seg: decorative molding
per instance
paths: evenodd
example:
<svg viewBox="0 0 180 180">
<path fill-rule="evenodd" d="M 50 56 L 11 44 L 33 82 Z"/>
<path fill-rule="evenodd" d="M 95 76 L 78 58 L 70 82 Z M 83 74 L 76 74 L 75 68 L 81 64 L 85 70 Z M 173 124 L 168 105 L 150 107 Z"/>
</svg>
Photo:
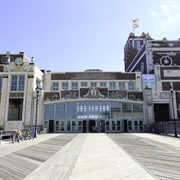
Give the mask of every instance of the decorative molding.
<svg viewBox="0 0 180 180">
<path fill-rule="evenodd" d="M 98 87 L 90 87 L 86 95 L 82 96 L 85 98 L 104 98 L 105 96 L 101 94 Z"/>
<path fill-rule="evenodd" d="M 52 101 L 59 100 L 59 95 L 56 94 L 52 96 L 51 99 Z"/>
</svg>

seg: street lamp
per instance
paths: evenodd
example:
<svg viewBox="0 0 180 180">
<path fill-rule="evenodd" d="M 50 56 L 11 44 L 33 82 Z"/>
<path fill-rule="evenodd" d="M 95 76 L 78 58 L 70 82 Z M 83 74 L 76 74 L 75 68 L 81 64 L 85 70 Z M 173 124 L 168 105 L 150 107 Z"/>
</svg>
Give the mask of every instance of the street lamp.
<svg viewBox="0 0 180 180">
<path fill-rule="evenodd" d="M 173 94 L 174 92 L 173 87 L 170 86 L 170 90 L 172 103 L 173 116 L 174 120 L 174 136 L 177 137 L 178 137 L 177 134 L 176 123 L 175 118 L 174 105 Z"/>
<path fill-rule="evenodd" d="M 41 90 L 43 89 L 38 86 L 40 85 L 37 85 L 36 90 L 36 106 L 35 119 L 35 123 L 34 134 L 34 138 L 38 137 L 37 136 L 37 118 L 38 106 L 39 94 L 40 90 Z"/>
</svg>

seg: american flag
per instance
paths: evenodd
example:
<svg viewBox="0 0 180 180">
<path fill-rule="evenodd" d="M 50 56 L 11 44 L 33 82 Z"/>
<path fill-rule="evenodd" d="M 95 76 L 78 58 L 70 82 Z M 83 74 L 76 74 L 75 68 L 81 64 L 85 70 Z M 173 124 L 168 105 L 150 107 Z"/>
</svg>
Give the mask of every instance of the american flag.
<svg viewBox="0 0 180 180">
<path fill-rule="evenodd" d="M 133 26 L 134 28 L 139 27 L 139 22 L 138 24 L 139 19 L 138 18 L 134 20 L 133 21 Z"/>
<path fill-rule="evenodd" d="M 138 18 L 132 21 L 135 22 L 133 23 L 137 23 L 139 20 Z"/>
</svg>

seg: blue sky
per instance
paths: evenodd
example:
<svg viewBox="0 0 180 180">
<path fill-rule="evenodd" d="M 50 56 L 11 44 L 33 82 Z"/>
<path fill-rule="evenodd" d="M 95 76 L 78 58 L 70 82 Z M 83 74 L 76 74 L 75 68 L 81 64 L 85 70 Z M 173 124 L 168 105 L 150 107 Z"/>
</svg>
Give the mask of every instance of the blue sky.
<svg viewBox="0 0 180 180">
<path fill-rule="evenodd" d="M 14 54 L 24 52 L 29 59 L 33 56 L 36 64 L 40 69 L 50 70 L 56 72 L 83 71 L 87 69 L 100 69 L 104 71 L 124 71 L 123 52 L 124 46 L 130 33 L 133 29 L 132 20 L 138 18 L 139 20 L 139 27 L 135 29 L 135 34 L 140 35 L 144 32 L 150 34 L 153 39 L 162 39 L 165 37 L 169 40 L 176 40 L 180 38 L 180 1 L 170 0 L 84 0 L 0 0 L 0 22 L 1 26 L 0 35 L 0 54 L 4 54 L 7 50 Z"/>
</svg>

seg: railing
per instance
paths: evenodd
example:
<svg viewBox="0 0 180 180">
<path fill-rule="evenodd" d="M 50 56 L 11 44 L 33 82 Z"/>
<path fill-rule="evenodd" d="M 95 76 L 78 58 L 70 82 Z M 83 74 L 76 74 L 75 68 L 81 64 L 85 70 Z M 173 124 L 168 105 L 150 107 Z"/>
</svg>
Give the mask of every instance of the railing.
<svg viewBox="0 0 180 180">
<path fill-rule="evenodd" d="M 172 136 L 175 132 L 174 121 L 162 121 L 160 122 L 155 122 L 153 128 L 155 129 L 153 129 L 155 133 L 160 134 L 172 134 Z M 176 126 L 177 134 L 180 135 L 180 120 L 178 120 L 175 122 Z"/>
<path fill-rule="evenodd" d="M 2 140 L 6 139 L 7 140 L 12 141 L 12 138 L 14 131 L 9 131 L 3 130 L 1 131 L 0 132 L 0 146 L 2 141 Z"/>
</svg>

